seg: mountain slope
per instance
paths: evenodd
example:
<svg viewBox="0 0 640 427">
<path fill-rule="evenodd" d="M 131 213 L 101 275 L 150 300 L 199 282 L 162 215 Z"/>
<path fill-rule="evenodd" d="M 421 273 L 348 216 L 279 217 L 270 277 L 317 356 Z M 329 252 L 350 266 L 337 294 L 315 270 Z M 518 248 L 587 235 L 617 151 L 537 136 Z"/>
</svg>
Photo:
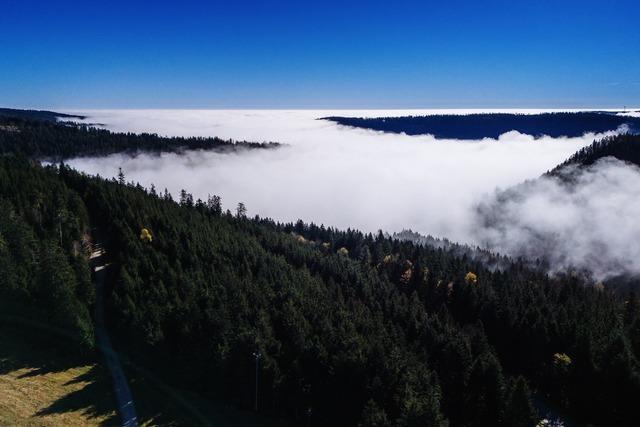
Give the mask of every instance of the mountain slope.
<svg viewBox="0 0 640 427">
<path fill-rule="evenodd" d="M 579 137 L 588 132 L 599 133 L 615 130 L 624 125 L 630 127 L 632 131 L 640 131 L 640 118 L 634 117 L 622 116 L 607 112 L 563 112 L 559 113 L 524 114 L 490 113 L 458 115 L 437 114 L 424 116 L 387 117 L 369 118 L 347 117 L 326 117 L 322 119 L 332 121 L 342 125 L 387 132 L 402 133 L 409 135 L 432 135 L 437 138 L 476 140 L 484 138 L 496 138 L 505 133 L 513 130 L 537 137 L 545 135 L 553 137 Z"/>
<path fill-rule="evenodd" d="M 117 344 L 134 362 L 151 370 L 173 385 L 216 399 L 222 398 L 248 410 L 254 403 L 255 350 L 260 350 L 259 411 L 301 423 L 310 407 L 313 424 L 350 425 L 385 420 L 406 425 L 412 418 L 430 424 L 481 425 L 512 417 L 508 424 L 532 418 L 532 412 L 515 411 L 516 399 L 531 399 L 520 375 L 544 397 L 585 418 L 596 422 L 614 418 L 621 424 L 628 423 L 639 388 L 637 357 L 637 309 L 624 317 L 625 308 L 606 293 L 581 286 L 575 277 L 548 277 L 514 262 L 502 271 L 492 272 L 479 262 L 443 249 L 421 247 L 380 236 L 369 236 L 353 231 L 342 232 L 301 223 L 280 225 L 267 220 L 241 218 L 222 213 L 215 199 L 205 204 L 185 196 L 181 205 L 138 187 L 84 176 L 68 169 L 43 169 L 28 162 L 5 158 L 0 161 L 0 171 L 7 180 L 1 198 L 21 208 L 17 212 L 29 222 L 38 220 L 31 211 L 38 187 L 19 177 L 28 175 L 58 186 L 78 198 L 92 228 L 102 229 L 112 264 L 110 315 Z M 63 251 L 73 251 L 73 242 L 63 229 Z M 555 362 L 556 355 L 567 354 L 569 362 Z"/>
</svg>

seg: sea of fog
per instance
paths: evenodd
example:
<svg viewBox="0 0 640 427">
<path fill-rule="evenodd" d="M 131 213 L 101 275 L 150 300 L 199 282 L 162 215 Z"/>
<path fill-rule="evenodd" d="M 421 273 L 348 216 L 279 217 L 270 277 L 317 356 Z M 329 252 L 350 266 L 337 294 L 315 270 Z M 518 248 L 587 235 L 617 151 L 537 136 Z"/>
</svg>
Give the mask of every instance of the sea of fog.
<svg viewBox="0 0 640 427">
<path fill-rule="evenodd" d="M 288 145 L 276 150 L 247 150 L 229 154 L 197 151 L 175 154 L 126 156 L 116 155 L 100 158 L 82 158 L 70 160 L 69 165 L 89 173 L 113 178 L 121 167 L 128 179 L 147 187 L 153 183 L 160 192 L 166 188 L 176 196 L 182 188 L 202 199 L 214 194 L 221 195 L 224 207 L 233 210 L 238 202 L 245 202 L 249 213 L 284 221 L 302 220 L 343 228 L 349 227 L 374 232 L 380 229 L 391 232 L 407 229 L 470 244 L 490 244 L 496 250 L 513 248 L 513 242 L 499 242 L 493 234 L 478 230 L 477 208 L 494 200 L 496 191 L 536 178 L 604 134 L 587 134 L 578 138 L 536 138 L 516 132 L 508 132 L 498 138 L 474 141 L 442 140 L 427 136 L 410 136 L 344 127 L 318 118 L 331 115 L 350 116 L 397 116 L 435 113 L 504 112 L 532 113 L 557 110 L 263 110 L 97 110 L 93 111 L 66 111 L 88 115 L 86 122 L 103 124 L 112 131 L 149 132 L 172 136 L 213 136 L 252 141 L 277 141 Z M 553 205 L 555 198 L 547 203 L 525 203 L 521 214 L 536 224 L 542 216 L 544 224 L 562 221 L 562 207 Z M 519 220 L 518 233 L 505 233 L 506 239 L 526 239 L 531 224 Z M 640 173 L 633 169 L 632 177 L 640 177 Z M 629 233 L 638 232 L 632 224 Z M 640 179 L 631 184 L 640 187 Z M 597 243 L 608 235 L 595 238 Z M 573 213 L 580 206 L 571 206 Z"/>
</svg>

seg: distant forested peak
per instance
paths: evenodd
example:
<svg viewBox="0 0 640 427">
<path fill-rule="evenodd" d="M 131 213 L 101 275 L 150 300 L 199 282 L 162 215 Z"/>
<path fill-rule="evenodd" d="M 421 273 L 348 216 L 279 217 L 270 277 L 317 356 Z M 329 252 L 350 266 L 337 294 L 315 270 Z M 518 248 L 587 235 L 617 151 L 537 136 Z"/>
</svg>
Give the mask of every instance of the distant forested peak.
<svg viewBox="0 0 640 427">
<path fill-rule="evenodd" d="M 532 114 L 488 113 L 461 115 L 446 114 L 438 115 L 391 117 L 377 117 L 373 118 L 332 116 L 322 118 L 342 125 L 379 131 L 412 135 L 432 135 L 437 138 L 444 138 L 468 140 L 487 138 L 497 138 L 508 131 L 516 131 L 536 137 L 546 136 L 555 137 L 578 137 L 588 133 L 601 133 L 615 130 L 625 125 L 630 133 L 640 132 L 640 118 L 620 115 L 614 112 L 563 112 Z"/>
<path fill-rule="evenodd" d="M 640 166 L 640 135 L 628 134 L 615 135 L 617 136 L 608 137 L 595 141 L 590 145 L 581 149 L 564 162 L 552 170 L 551 173 L 556 173 L 562 168 L 569 165 L 581 165 L 586 166 L 594 164 L 597 160 L 607 157 L 611 157 Z"/>
</svg>

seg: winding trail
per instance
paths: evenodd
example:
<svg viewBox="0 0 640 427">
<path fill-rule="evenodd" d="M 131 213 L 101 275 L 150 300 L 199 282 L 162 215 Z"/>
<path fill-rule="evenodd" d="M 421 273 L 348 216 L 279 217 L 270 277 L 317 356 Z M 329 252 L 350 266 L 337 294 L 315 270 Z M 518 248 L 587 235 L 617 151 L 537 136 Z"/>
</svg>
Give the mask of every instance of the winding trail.
<svg viewBox="0 0 640 427">
<path fill-rule="evenodd" d="M 97 343 L 103 354 L 108 368 L 111 374 L 119 412 L 123 427 L 138 427 L 138 422 L 133 399 L 129 387 L 117 354 L 113 349 L 105 326 L 104 317 L 104 307 L 103 303 L 104 295 L 104 285 L 106 269 L 109 265 L 105 263 L 104 250 L 96 245 L 92 251 L 90 258 L 93 267 L 94 275 L 94 281 L 96 293 L 95 316 L 95 331 Z"/>
</svg>

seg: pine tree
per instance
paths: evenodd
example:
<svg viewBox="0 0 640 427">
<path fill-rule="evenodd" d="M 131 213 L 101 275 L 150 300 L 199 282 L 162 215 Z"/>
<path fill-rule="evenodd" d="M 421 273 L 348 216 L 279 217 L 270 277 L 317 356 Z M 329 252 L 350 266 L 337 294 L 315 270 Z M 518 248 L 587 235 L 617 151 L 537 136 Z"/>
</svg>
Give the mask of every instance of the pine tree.
<svg viewBox="0 0 640 427">
<path fill-rule="evenodd" d="M 246 216 L 246 214 L 247 210 L 244 203 L 243 202 L 239 202 L 236 209 L 236 217 L 241 218 L 247 217 Z"/>
<path fill-rule="evenodd" d="M 523 377 L 520 376 L 511 380 L 506 400 L 503 421 L 503 425 L 511 427 L 531 427 L 535 426 L 538 419 L 537 412 L 533 405 L 529 388 L 526 381 Z"/>
</svg>

